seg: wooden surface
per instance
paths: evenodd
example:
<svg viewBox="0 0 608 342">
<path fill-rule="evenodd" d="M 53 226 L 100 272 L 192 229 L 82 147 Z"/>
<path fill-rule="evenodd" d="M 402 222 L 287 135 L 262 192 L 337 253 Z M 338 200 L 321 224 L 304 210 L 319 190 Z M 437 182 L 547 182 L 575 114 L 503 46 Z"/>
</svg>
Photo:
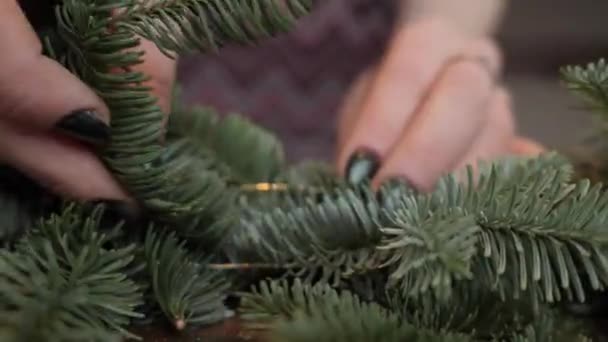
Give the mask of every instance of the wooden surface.
<svg viewBox="0 0 608 342">
<path fill-rule="evenodd" d="M 132 329 L 133 332 L 142 337 L 144 342 L 261 342 L 265 341 L 258 335 L 257 339 L 254 332 L 245 330 L 237 318 L 233 318 L 207 328 L 189 331 L 177 332 L 171 329 L 164 327 L 152 327 L 148 326 L 140 328 Z M 608 318 L 600 318 L 595 321 L 596 334 L 592 337 L 594 342 L 608 342 Z"/>
<path fill-rule="evenodd" d="M 135 334 L 142 337 L 144 342 L 236 342 L 255 342 L 260 340 L 254 337 L 254 332 L 245 330 L 237 318 L 231 318 L 221 323 L 203 329 L 189 330 L 178 332 L 173 329 L 165 327 L 159 327 L 149 326 L 132 329 Z"/>
</svg>

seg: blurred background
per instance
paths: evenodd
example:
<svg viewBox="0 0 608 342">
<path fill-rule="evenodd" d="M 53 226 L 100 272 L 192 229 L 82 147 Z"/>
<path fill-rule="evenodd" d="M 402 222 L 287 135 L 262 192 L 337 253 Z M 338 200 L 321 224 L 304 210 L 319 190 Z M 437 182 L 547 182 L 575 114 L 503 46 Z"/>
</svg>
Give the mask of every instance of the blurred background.
<svg viewBox="0 0 608 342">
<path fill-rule="evenodd" d="M 328 0 L 309 17 L 301 21 L 293 32 L 261 43 L 253 47 L 228 46 L 218 54 L 191 56 L 181 61 L 180 76 L 186 102 L 207 105 L 225 113 L 234 112 L 243 113 L 276 132 L 287 145 L 290 159 L 315 158 L 333 158 L 334 120 L 343 95 L 353 78 L 382 55 L 385 42 L 391 31 L 395 12 L 393 0 Z M 559 67 L 570 64 L 584 64 L 608 56 L 608 29 L 604 19 L 608 11 L 608 1 L 586 0 L 510 0 L 510 7 L 498 37 L 506 55 L 506 84 L 512 91 L 520 131 L 550 147 L 561 148 L 576 144 L 591 132 L 591 115 L 576 108 L 581 103 L 559 83 Z"/>
<path fill-rule="evenodd" d="M 562 147 L 576 144 L 592 132 L 592 124 L 589 114 L 576 108 L 581 102 L 559 84 L 558 73 L 561 66 L 572 64 L 586 64 L 603 57 L 608 57 L 608 27 L 605 20 L 608 9 L 608 1 L 586 0 L 573 1 L 569 0 L 511 0 L 511 5 L 504 24 L 499 34 L 499 38 L 505 51 L 507 59 L 507 82 L 513 94 L 521 131 L 552 147 Z"/>
</svg>

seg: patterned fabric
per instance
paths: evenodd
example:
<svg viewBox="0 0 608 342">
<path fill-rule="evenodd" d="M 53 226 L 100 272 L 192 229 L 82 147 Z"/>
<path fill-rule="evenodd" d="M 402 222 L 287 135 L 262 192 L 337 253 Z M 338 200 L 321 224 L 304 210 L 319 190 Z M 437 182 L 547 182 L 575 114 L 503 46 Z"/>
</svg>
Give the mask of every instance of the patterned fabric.
<svg viewBox="0 0 608 342">
<path fill-rule="evenodd" d="M 391 30 L 395 11 L 394 0 L 326 0 L 308 16 L 300 21 L 293 32 L 249 47 L 230 46 L 218 53 L 185 58 L 180 62 L 179 77 L 184 90 L 185 102 L 192 104 L 201 104 L 215 108 L 224 113 L 235 112 L 247 115 L 255 121 L 276 132 L 285 143 L 289 159 L 317 158 L 328 159 L 333 157 L 336 114 L 345 93 L 353 79 L 381 55 Z"/>
</svg>

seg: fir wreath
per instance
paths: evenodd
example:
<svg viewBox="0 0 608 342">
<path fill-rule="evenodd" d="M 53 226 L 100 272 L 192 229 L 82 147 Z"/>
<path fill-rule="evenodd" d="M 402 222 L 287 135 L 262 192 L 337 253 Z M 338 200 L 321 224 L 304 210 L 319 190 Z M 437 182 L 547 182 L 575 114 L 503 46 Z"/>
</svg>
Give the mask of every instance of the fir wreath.
<svg viewBox="0 0 608 342">
<path fill-rule="evenodd" d="M 226 297 L 236 293 L 240 299 L 239 316 L 274 341 L 588 341 L 593 337 L 586 320 L 572 315 L 565 307 L 577 308 L 608 286 L 608 195 L 602 186 L 576 177 L 571 161 L 554 152 L 532 159 L 508 159 L 481 166 L 477 175 L 469 169 L 467 182 L 460 182 L 452 175 L 445 176 L 432 194 L 417 193 L 405 183 L 391 182 L 375 193 L 365 184 L 347 184 L 320 162 L 286 165 L 280 143 L 272 134 L 237 115 L 222 119 L 206 108 L 183 108 L 175 101 L 166 131 L 160 110 L 146 88 L 139 85 L 147 76 L 129 69 L 141 61 L 137 35 L 152 40 L 169 56 L 191 51 L 211 52 L 229 42 L 248 43 L 284 31 L 311 7 L 309 0 L 62 0 L 55 5 L 54 22 L 39 29 L 48 53 L 97 91 L 112 111 L 112 143 L 98 153 L 113 173 L 141 203 L 146 216 L 137 222 L 114 217 L 101 206 L 61 202 L 9 167 L 0 168 L 0 238 L 0 341 L 115 341 L 139 337 L 131 332 L 134 325 L 168 322 L 178 330 L 218 323 L 226 318 Z M 583 95 L 600 115 L 608 111 L 608 65 L 602 61 L 585 67 L 564 67 L 563 78 L 572 90 Z M 118 67 L 123 73 L 110 73 Z"/>
</svg>

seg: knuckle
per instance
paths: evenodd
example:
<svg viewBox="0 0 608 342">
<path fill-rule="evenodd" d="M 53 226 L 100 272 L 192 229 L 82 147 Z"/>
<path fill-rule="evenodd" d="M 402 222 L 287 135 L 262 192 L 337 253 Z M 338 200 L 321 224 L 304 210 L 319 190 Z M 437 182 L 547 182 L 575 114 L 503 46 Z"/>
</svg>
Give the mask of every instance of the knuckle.
<svg viewBox="0 0 608 342">
<path fill-rule="evenodd" d="M 489 87 L 492 81 L 492 78 L 488 70 L 478 63 L 468 60 L 459 61 L 450 66 L 446 74 L 446 82 L 454 86 L 465 86 L 471 89 L 476 89 L 483 90 Z"/>
<path fill-rule="evenodd" d="M 478 56 L 484 59 L 484 62 L 488 63 L 488 68 L 489 66 L 494 74 L 501 74 L 504 63 L 502 53 L 497 43 L 491 39 L 485 38 L 483 39 L 479 39 L 472 42 L 468 49 L 468 54 L 474 56 Z"/>
</svg>

